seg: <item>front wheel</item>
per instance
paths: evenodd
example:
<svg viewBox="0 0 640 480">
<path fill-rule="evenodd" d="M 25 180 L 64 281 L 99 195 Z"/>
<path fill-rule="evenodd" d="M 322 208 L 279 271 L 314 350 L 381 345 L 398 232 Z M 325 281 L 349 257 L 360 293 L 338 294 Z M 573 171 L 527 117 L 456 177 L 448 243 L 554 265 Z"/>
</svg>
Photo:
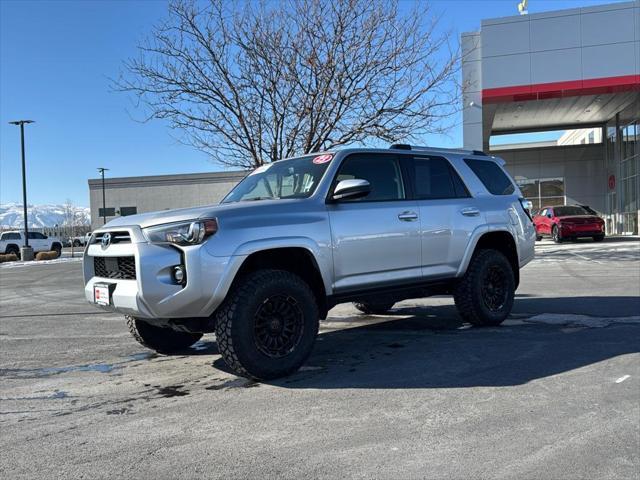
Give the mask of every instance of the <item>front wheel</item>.
<svg viewBox="0 0 640 480">
<path fill-rule="evenodd" d="M 556 225 L 554 225 L 552 231 L 552 238 L 555 243 L 562 243 L 563 240 L 559 229 Z"/>
<path fill-rule="evenodd" d="M 315 296 L 306 282 L 291 272 L 267 269 L 255 271 L 239 279 L 236 285 L 216 312 L 216 334 L 219 351 L 227 365 L 239 375 L 257 379 L 272 379 L 288 375 L 296 371 L 305 361 L 311 353 L 319 327 L 319 314 Z"/>
<path fill-rule="evenodd" d="M 55 259 L 56 258 L 58 258 L 61 256 L 62 250 L 62 246 L 59 244 L 54 244 L 52 247 L 52 251 L 54 251 L 56 255 Z"/>
<path fill-rule="evenodd" d="M 181 351 L 189 347 L 198 341 L 202 337 L 203 333 L 195 333 L 179 331 L 166 327 L 160 327 L 130 316 L 126 316 L 127 325 L 131 334 L 137 342 L 148 348 L 156 351 L 160 353 L 169 354 Z"/>
<path fill-rule="evenodd" d="M 514 272 L 507 258 L 499 251 L 486 249 L 477 252 L 472 259 L 465 275 L 454 291 L 454 300 L 459 313 L 463 319 L 474 325 L 483 326 L 495 326 L 501 324 L 507 317 L 511 311 L 514 302 L 515 286 Z"/>
</svg>

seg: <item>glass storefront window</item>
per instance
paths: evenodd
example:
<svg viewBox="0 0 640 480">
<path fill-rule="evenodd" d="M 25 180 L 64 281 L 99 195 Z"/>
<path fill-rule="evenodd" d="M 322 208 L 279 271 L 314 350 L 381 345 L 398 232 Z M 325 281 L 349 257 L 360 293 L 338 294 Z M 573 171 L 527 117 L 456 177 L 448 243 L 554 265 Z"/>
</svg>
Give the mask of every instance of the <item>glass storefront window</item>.
<svg viewBox="0 0 640 480">
<path fill-rule="evenodd" d="M 565 197 L 564 178 L 525 179 L 521 178 L 517 182 L 524 196 L 527 200 L 531 201 L 535 210 L 545 207 L 552 206 L 565 205 Z"/>
<path fill-rule="evenodd" d="M 636 152 L 636 124 L 630 124 L 623 128 L 621 138 L 622 136 L 623 151 L 622 153 L 624 158 L 628 158 L 634 156 Z"/>
<path fill-rule="evenodd" d="M 564 196 L 564 180 L 561 178 L 553 178 L 549 179 L 540 179 L 540 197 L 551 197 Z"/>
<path fill-rule="evenodd" d="M 520 188 L 525 198 L 535 198 L 539 197 L 539 180 L 532 180 L 526 179 L 528 180 L 523 180 L 518 182 Z"/>
</svg>

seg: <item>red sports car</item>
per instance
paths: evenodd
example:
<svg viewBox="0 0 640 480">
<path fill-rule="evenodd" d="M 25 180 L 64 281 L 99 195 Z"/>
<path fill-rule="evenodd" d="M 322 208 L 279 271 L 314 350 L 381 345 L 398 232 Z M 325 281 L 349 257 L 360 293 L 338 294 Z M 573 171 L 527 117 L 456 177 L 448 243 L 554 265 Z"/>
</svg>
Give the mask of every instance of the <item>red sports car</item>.
<svg viewBox="0 0 640 480">
<path fill-rule="evenodd" d="M 538 241 L 544 236 L 550 236 L 556 243 L 560 243 L 564 240 L 569 239 L 575 239 L 581 237 L 592 237 L 594 241 L 602 241 L 605 236 L 605 229 L 604 220 L 598 216 L 591 214 L 588 210 L 581 206 L 557 206 L 543 208 L 534 215 L 533 219 L 536 230 Z"/>
</svg>

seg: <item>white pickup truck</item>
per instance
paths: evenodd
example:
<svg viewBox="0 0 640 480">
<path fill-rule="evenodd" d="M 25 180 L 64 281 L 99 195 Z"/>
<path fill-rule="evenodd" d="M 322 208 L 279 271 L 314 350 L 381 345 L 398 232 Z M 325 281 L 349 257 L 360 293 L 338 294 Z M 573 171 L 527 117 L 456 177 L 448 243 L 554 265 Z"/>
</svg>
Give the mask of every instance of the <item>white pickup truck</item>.
<svg viewBox="0 0 640 480">
<path fill-rule="evenodd" d="M 91 232 L 89 232 L 85 234 L 86 235 L 71 237 L 68 241 L 75 247 L 86 246 L 89 241 L 91 237 Z"/>
<path fill-rule="evenodd" d="M 28 232 L 29 244 L 35 253 L 43 251 L 56 251 L 59 258 L 62 250 L 62 243 L 60 239 L 56 237 L 50 237 L 38 232 Z M 8 254 L 15 253 L 20 259 L 20 247 L 25 246 L 25 234 L 21 231 L 7 231 L 0 234 L 0 253 Z"/>
</svg>

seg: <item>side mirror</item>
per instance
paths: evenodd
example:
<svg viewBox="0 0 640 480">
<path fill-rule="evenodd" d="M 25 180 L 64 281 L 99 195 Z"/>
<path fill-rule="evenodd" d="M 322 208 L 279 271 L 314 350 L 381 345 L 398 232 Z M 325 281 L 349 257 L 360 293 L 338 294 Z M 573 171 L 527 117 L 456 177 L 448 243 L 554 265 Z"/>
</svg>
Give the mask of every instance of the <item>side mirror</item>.
<svg viewBox="0 0 640 480">
<path fill-rule="evenodd" d="M 371 191 L 371 187 L 368 181 L 361 179 L 349 179 L 340 181 L 336 187 L 332 196 L 333 201 L 334 200 L 355 199 L 367 196 Z"/>
<path fill-rule="evenodd" d="M 533 204 L 532 202 L 528 200 L 524 200 L 523 203 L 523 207 L 530 212 L 532 212 L 533 208 Z"/>
</svg>

